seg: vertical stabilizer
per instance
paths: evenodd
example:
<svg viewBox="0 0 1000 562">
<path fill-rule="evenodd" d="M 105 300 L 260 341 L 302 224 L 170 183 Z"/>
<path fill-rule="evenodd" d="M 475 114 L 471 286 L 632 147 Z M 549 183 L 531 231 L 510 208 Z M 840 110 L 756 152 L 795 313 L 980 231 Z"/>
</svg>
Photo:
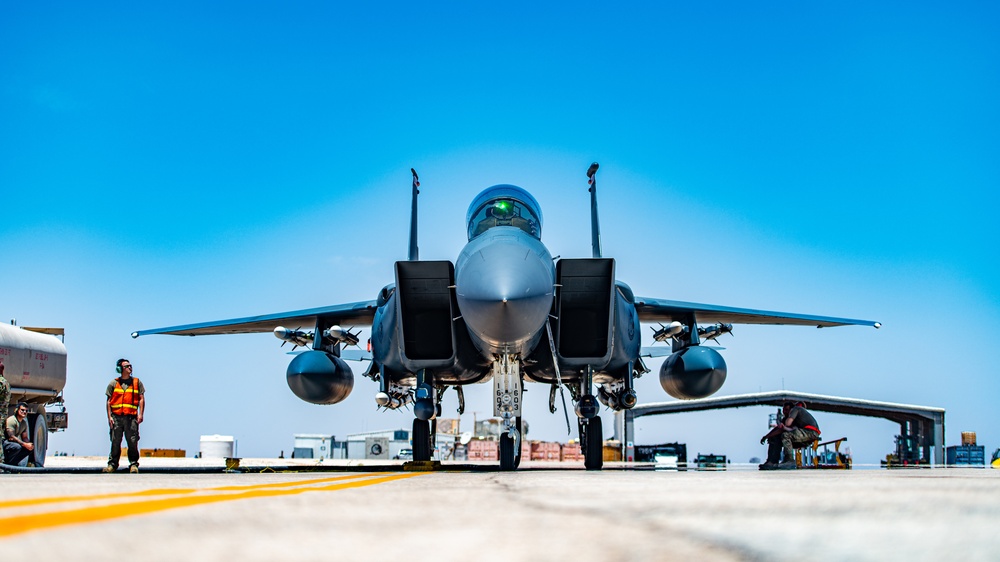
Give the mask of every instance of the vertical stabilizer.
<svg viewBox="0 0 1000 562">
<path fill-rule="evenodd" d="M 412 179 L 412 192 L 411 215 L 409 246 L 408 261 L 415 261 L 419 260 L 419 251 L 417 243 L 417 200 L 419 192 L 419 180 L 417 172 L 411 167 Z"/>
<path fill-rule="evenodd" d="M 602 258 L 601 244 L 596 192 L 597 185 L 596 178 L 596 173 L 599 167 L 599 163 L 595 162 L 587 170 L 588 182 L 590 185 L 589 191 L 591 195 L 591 211 L 592 233 L 592 244 L 593 258 Z"/>
</svg>

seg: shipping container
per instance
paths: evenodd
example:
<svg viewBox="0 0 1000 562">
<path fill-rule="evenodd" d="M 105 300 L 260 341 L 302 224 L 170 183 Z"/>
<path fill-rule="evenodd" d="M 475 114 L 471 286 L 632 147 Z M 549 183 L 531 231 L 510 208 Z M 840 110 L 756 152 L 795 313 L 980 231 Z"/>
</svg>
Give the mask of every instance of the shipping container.
<svg viewBox="0 0 1000 562">
<path fill-rule="evenodd" d="M 163 449 L 156 448 L 152 449 L 140 449 L 140 456 L 143 457 L 170 458 L 182 458 L 186 456 L 186 451 L 182 449 Z M 123 455 L 127 459 L 127 454 Z M 123 450 L 127 452 L 127 449 Z"/>
<path fill-rule="evenodd" d="M 976 466 L 981 467 L 985 466 L 985 446 L 965 445 L 959 446 L 951 446 L 946 449 L 946 465 L 969 466 Z"/>
</svg>

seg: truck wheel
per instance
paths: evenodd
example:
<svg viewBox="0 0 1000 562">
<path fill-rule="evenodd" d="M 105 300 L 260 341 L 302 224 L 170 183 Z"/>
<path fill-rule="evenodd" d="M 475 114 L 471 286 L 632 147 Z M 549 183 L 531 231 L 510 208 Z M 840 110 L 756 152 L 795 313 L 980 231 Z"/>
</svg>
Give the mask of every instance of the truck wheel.
<svg viewBox="0 0 1000 562">
<path fill-rule="evenodd" d="M 48 433 L 44 414 L 36 414 L 29 417 L 29 433 L 34 449 L 32 453 L 35 466 L 40 467 L 44 466 L 46 454 Z"/>
</svg>

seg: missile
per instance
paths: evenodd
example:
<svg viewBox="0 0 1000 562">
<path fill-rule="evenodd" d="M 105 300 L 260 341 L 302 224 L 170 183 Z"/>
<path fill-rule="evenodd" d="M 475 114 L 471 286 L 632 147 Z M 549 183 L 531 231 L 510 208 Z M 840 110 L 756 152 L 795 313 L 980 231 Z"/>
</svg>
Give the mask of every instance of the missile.
<svg viewBox="0 0 1000 562">
<path fill-rule="evenodd" d="M 409 403 L 410 399 L 410 395 L 393 395 L 383 392 L 378 392 L 375 397 L 376 402 L 379 407 L 383 407 L 389 409 L 397 409 Z"/>
<path fill-rule="evenodd" d="M 686 331 L 687 327 L 680 322 L 675 321 L 665 326 L 661 325 L 661 329 L 657 330 L 654 329 L 653 339 L 659 342 L 663 342 L 670 338 L 671 338 Z"/>
<path fill-rule="evenodd" d="M 325 335 L 335 341 L 349 346 L 358 344 L 359 342 L 358 334 L 354 334 L 338 325 L 335 325 L 326 330 Z"/>
<path fill-rule="evenodd" d="M 305 332 L 298 330 L 290 330 L 282 326 L 278 326 L 274 330 L 275 337 L 285 342 L 291 343 L 296 346 L 310 346 L 313 341 L 313 333 Z"/>
<path fill-rule="evenodd" d="M 699 336 L 705 340 L 713 340 L 726 333 L 731 333 L 733 328 L 732 324 L 719 323 L 714 325 L 698 329 Z"/>
</svg>

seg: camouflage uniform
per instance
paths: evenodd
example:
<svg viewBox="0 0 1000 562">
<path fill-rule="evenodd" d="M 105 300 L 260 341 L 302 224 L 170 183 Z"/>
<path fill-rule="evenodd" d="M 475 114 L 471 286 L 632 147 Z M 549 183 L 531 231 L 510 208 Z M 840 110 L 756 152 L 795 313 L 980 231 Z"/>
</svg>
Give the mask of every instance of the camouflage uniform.
<svg viewBox="0 0 1000 562">
<path fill-rule="evenodd" d="M 10 385 L 3 375 L 0 375 L 0 415 L 0 420 L 6 420 L 10 396 Z M 2 447 L 0 447 L 0 463 L 4 463 L 4 457 Z M 0 427 L 0 432 L 4 432 L 3 438 L 5 441 L 6 436 L 2 427 Z"/>
<path fill-rule="evenodd" d="M 796 406 L 783 414 L 786 420 L 792 418 L 792 429 L 785 431 L 779 435 L 768 438 L 768 455 L 766 464 L 773 465 L 780 463 L 795 463 L 794 447 L 810 444 L 819 438 L 820 434 L 818 425 L 814 417 L 804 407 Z"/>
<path fill-rule="evenodd" d="M 122 453 L 121 448 L 122 439 L 124 435 L 128 451 L 128 458 L 130 466 L 139 466 L 139 450 L 138 446 L 139 436 L 139 425 L 136 416 L 117 415 L 113 415 L 114 424 L 111 430 L 111 451 L 109 456 L 108 465 L 117 468 Z"/>
<path fill-rule="evenodd" d="M 779 439 L 771 440 L 768 462 L 777 462 L 778 447 L 779 443 L 782 456 L 781 462 L 794 462 L 794 447 L 812 443 L 819 438 L 820 434 L 818 424 L 813 416 L 804 407 L 796 406 L 785 414 L 786 419 L 792 418 L 792 429 L 781 434 Z"/>
<path fill-rule="evenodd" d="M 810 444 L 819 438 L 819 433 L 813 430 L 795 427 L 797 428 L 784 432 L 781 437 L 781 444 L 784 462 L 794 461 L 794 447 L 797 445 L 801 446 L 806 444 Z"/>
</svg>

